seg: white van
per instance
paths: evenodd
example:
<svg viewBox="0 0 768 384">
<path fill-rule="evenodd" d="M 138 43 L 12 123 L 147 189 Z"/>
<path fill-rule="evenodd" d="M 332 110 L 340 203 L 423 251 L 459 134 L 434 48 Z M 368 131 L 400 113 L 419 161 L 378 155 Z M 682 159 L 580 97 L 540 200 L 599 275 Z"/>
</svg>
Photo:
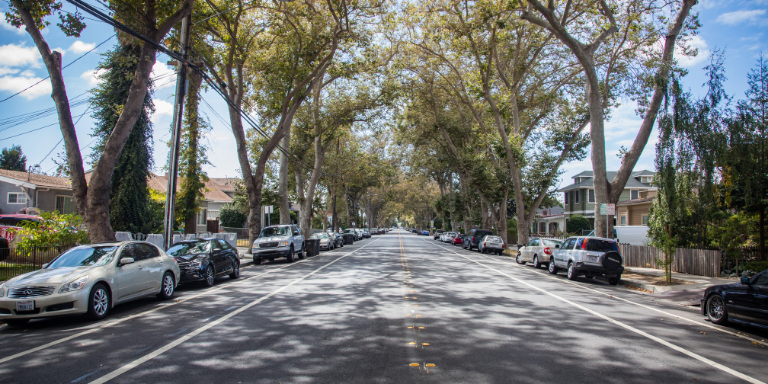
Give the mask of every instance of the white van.
<svg viewBox="0 0 768 384">
<path fill-rule="evenodd" d="M 618 242 L 633 245 L 647 245 L 648 238 L 647 237 L 648 227 L 640 225 L 641 226 L 614 226 L 614 236 Z M 587 236 L 594 236 L 594 230 Z"/>
</svg>

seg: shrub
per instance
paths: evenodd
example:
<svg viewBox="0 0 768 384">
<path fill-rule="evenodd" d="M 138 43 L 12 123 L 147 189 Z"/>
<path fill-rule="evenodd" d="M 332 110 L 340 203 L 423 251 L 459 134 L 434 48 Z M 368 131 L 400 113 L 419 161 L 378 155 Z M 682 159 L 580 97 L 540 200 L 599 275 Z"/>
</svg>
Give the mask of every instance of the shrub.
<svg viewBox="0 0 768 384">
<path fill-rule="evenodd" d="M 12 230 L 19 239 L 16 245 L 17 248 L 30 249 L 37 247 L 50 247 L 67 248 L 82 244 L 90 243 L 87 231 L 81 229 L 83 221 L 79 215 L 73 214 L 68 214 L 64 215 L 55 211 L 53 212 L 42 212 L 40 222 L 29 221 L 21 224 L 21 228 Z"/>
<path fill-rule="evenodd" d="M 235 205 L 231 204 L 227 204 L 222 207 L 220 214 L 220 218 L 221 226 L 225 227 L 240 228 L 244 228 L 248 216 L 240 212 Z"/>
<path fill-rule="evenodd" d="M 578 215 L 573 215 L 568 221 L 566 225 L 566 231 L 571 234 L 581 235 L 583 230 L 590 230 L 592 229 L 588 219 L 582 216 Z"/>
</svg>

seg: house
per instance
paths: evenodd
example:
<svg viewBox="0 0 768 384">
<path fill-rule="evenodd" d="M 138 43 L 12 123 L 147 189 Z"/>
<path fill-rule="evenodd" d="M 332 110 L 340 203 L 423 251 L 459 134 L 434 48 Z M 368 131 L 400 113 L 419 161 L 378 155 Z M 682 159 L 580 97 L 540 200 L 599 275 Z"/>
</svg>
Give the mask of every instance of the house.
<svg viewBox="0 0 768 384">
<path fill-rule="evenodd" d="M 565 226 L 564 207 L 554 207 L 552 208 L 542 208 L 538 209 L 535 217 L 533 220 L 531 227 L 531 233 L 537 233 L 543 235 L 552 235 L 565 230 Z"/>
<path fill-rule="evenodd" d="M 58 211 L 65 214 L 73 213 L 77 211 L 75 206 L 72 188 L 69 178 L 43 175 L 25 172 L 0 169 L 0 213 L 31 213 L 33 207 L 38 211 Z"/>
<path fill-rule="evenodd" d="M 219 220 L 221 207 L 225 204 L 234 202 L 234 184 L 237 179 L 212 178 L 206 183 L 204 189 L 204 198 L 200 205 L 196 221 L 197 227 L 195 232 L 207 232 L 207 220 Z M 160 176 L 150 172 L 149 188 L 157 191 L 166 195 L 168 188 L 168 174 Z M 177 192 L 181 184 L 177 183 Z"/>
<path fill-rule="evenodd" d="M 618 224 L 614 218 L 614 225 L 628 225 L 633 222 L 638 222 L 632 225 L 643 225 L 643 220 L 647 220 L 647 211 L 646 206 L 650 207 L 650 200 L 642 202 L 639 200 L 652 199 L 657 189 L 650 184 L 656 172 L 643 170 L 635 172 L 630 176 L 620 197 L 617 207 Z M 592 171 L 584 171 L 572 177 L 574 183 L 558 190 L 564 193 L 564 215 L 566 224 L 572 215 L 580 215 L 586 217 L 594 229 L 595 196 Z M 617 171 L 608 171 L 606 176 L 610 182 L 616 178 Z M 628 224 L 620 224 L 623 216 Z"/>
</svg>

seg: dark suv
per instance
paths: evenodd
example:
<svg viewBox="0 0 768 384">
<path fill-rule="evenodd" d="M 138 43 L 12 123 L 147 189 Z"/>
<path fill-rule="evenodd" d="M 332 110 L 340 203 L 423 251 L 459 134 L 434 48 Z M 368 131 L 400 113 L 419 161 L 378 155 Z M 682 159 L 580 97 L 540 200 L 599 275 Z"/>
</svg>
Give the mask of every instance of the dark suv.
<svg viewBox="0 0 768 384">
<path fill-rule="evenodd" d="M 478 245 L 481 240 L 487 235 L 494 235 L 493 231 L 482 229 L 472 229 L 466 237 L 462 247 L 470 250 L 474 249 L 478 249 Z"/>
</svg>

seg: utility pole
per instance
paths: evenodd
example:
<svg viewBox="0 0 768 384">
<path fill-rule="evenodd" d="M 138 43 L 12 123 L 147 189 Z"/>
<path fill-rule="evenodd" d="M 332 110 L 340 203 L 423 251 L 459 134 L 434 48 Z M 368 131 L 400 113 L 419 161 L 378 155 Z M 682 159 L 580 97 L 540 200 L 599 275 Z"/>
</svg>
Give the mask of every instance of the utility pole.
<svg viewBox="0 0 768 384">
<path fill-rule="evenodd" d="M 181 128 L 183 121 L 183 108 L 186 89 L 187 71 L 186 63 L 179 62 L 178 66 L 174 113 L 172 127 L 171 149 L 169 154 L 170 158 L 169 165 L 169 173 L 164 218 L 164 240 L 165 250 L 172 246 L 175 203 L 175 194 L 177 185 L 177 181 Z M 188 57 L 191 24 L 191 17 L 192 11 L 190 10 L 189 14 L 183 19 L 180 34 L 180 54 L 186 60 Z"/>
</svg>

